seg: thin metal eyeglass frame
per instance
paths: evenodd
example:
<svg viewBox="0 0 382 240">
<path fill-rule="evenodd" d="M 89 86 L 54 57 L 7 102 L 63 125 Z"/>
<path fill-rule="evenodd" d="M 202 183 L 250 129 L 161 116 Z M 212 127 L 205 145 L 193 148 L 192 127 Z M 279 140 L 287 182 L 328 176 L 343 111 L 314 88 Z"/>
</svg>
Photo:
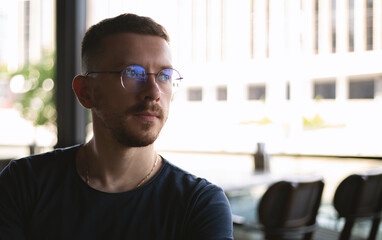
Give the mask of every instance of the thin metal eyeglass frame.
<svg viewBox="0 0 382 240">
<path fill-rule="evenodd" d="M 88 77 L 88 75 L 93 74 L 101 73 L 112 74 L 120 74 L 121 80 L 122 81 L 123 73 L 127 67 L 126 68 L 119 72 L 117 71 L 93 71 L 87 72 L 85 73 L 85 77 Z M 178 70 L 171 68 L 166 68 L 161 70 L 157 73 L 147 73 L 145 70 L 145 74 L 146 76 L 153 75 L 155 76 L 155 82 L 157 82 L 158 74 L 164 70 L 170 69 L 173 70 L 177 72 L 179 76 L 179 78 L 175 79 L 181 81 L 183 78 L 179 72 Z M 125 88 L 122 82 L 121 81 L 122 86 Z M 147 78 L 144 80 L 147 81 Z"/>
</svg>

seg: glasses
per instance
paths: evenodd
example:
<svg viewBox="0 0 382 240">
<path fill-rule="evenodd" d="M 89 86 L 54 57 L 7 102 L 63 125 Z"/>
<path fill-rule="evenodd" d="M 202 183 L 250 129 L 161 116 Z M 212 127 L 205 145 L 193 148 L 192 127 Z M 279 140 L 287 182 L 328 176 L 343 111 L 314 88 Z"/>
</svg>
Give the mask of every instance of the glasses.
<svg viewBox="0 0 382 240">
<path fill-rule="evenodd" d="M 149 75 L 155 75 L 155 81 L 162 93 L 166 93 L 170 91 L 173 87 L 177 87 L 180 83 L 183 78 L 182 78 L 180 74 L 176 69 L 170 68 L 163 69 L 157 73 L 147 73 L 145 69 L 138 65 L 130 65 L 120 72 L 114 71 L 93 71 L 85 73 L 85 77 L 91 74 L 101 73 L 112 74 L 120 74 L 121 83 L 122 87 L 130 91 L 138 91 L 147 81 Z"/>
</svg>

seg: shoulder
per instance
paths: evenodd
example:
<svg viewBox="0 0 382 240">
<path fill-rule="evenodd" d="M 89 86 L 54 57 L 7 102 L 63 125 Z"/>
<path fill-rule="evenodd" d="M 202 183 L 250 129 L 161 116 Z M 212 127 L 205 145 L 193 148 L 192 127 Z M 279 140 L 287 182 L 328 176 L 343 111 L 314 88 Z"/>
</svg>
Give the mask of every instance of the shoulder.
<svg viewBox="0 0 382 240">
<path fill-rule="evenodd" d="M 185 221 L 187 224 L 187 228 L 186 232 L 195 239 L 208 239 L 213 236 L 217 239 L 231 239 L 232 233 L 232 220 L 231 209 L 227 198 L 222 188 L 214 184 L 203 178 L 198 177 L 166 161 L 165 160 L 165 165 L 168 176 L 169 176 L 167 184 L 172 184 L 175 188 L 175 192 L 181 192 L 183 196 L 184 208 L 187 213 L 187 216 Z M 206 229 L 204 226 L 210 226 Z"/>
<path fill-rule="evenodd" d="M 28 217 L 32 216 L 33 212 L 41 199 L 45 199 L 45 203 L 53 198 L 48 197 L 41 197 L 45 194 L 52 194 L 51 190 L 60 191 L 57 182 L 67 167 L 71 165 L 69 158 L 75 155 L 76 147 L 64 149 L 58 149 L 45 153 L 26 157 L 11 161 L 3 170 L 0 174 L 0 235 L 9 234 L 15 235 L 13 239 L 25 239 L 21 236 L 24 232 Z M 45 208 L 38 208 L 42 210 Z"/>
<path fill-rule="evenodd" d="M 12 198 L 15 201 L 21 201 L 18 203 L 23 203 L 32 201 L 42 194 L 45 189 L 53 189 L 52 186 L 62 186 L 65 182 L 61 179 L 67 179 L 63 177 L 72 172 L 67 170 L 73 167 L 75 153 L 78 146 L 62 149 L 58 149 L 45 153 L 34 155 L 11 161 L 3 170 L 0 174 L 0 202 L 5 202 L 5 198 L 9 199 L 10 203 Z"/>
<path fill-rule="evenodd" d="M 212 191 L 222 191 L 222 189 L 216 185 L 208 181 L 207 179 L 199 177 L 187 171 L 182 169 L 163 158 L 164 160 L 164 164 L 163 169 L 166 176 L 166 181 L 172 182 L 171 186 L 172 185 L 176 187 L 184 188 L 195 193 L 198 193 Z"/>
<path fill-rule="evenodd" d="M 74 157 L 80 145 L 76 145 L 71 147 L 63 148 L 58 148 L 51 151 L 39 154 L 29 156 L 15 160 L 12 161 L 13 163 L 18 164 L 30 164 L 40 166 L 45 164 L 48 162 L 54 162 L 54 160 L 60 160 Z"/>
<path fill-rule="evenodd" d="M 80 146 L 78 145 L 72 147 L 56 149 L 49 152 L 43 153 L 22 158 L 13 160 L 3 170 L 0 175 L 0 184 L 4 178 L 8 178 L 12 177 L 18 180 L 25 179 L 25 178 L 44 177 L 44 173 L 49 173 L 52 169 L 56 169 L 58 171 L 65 169 L 65 165 L 69 165 L 73 159 L 77 150 Z"/>
<path fill-rule="evenodd" d="M 176 166 L 165 160 L 164 168 L 166 167 L 167 176 L 166 180 L 168 185 L 174 186 L 172 188 L 173 192 L 182 194 L 188 201 L 189 205 L 188 208 L 193 209 L 199 211 L 198 207 L 199 208 L 205 208 L 207 205 L 211 207 L 214 206 L 218 208 L 223 208 L 230 211 L 229 203 L 225 194 L 222 188 L 210 182 L 206 179 L 198 177 Z"/>
</svg>

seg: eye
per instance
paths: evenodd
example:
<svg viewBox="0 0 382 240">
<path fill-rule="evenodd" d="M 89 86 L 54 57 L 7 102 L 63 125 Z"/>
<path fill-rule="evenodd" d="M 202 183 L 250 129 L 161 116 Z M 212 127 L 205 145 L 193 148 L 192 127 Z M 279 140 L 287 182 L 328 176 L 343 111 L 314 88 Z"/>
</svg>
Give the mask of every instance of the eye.
<svg viewBox="0 0 382 240">
<path fill-rule="evenodd" d="M 133 78 L 134 78 L 138 75 L 137 74 L 134 70 L 130 69 L 127 69 L 125 73 L 126 75 L 126 77 Z"/>
<path fill-rule="evenodd" d="M 159 80 L 165 82 L 167 82 L 170 78 L 171 77 L 165 74 L 159 74 L 158 79 Z"/>
<path fill-rule="evenodd" d="M 130 78 L 135 80 L 136 81 L 145 82 L 146 74 L 144 68 L 143 68 L 139 66 L 134 65 L 126 68 L 123 73 L 126 78 Z"/>
<path fill-rule="evenodd" d="M 171 80 L 172 74 L 172 69 L 165 69 L 161 71 L 158 75 L 158 80 L 163 82 L 167 82 L 167 81 Z"/>
</svg>

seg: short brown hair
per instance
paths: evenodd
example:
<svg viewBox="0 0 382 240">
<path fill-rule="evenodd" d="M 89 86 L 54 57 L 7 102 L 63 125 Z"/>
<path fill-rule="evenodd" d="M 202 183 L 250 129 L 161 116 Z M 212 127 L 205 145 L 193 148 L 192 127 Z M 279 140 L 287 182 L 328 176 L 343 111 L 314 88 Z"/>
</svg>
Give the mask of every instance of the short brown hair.
<svg viewBox="0 0 382 240">
<path fill-rule="evenodd" d="M 140 16 L 133 14 L 122 14 L 112 18 L 105 19 L 89 28 L 86 32 L 82 42 L 81 51 L 81 55 L 83 67 L 89 63 L 89 60 L 96 55 L 97 51 L 100 47 L 103 39 L 107 36 L 114 34 L 121 33 L 135 33 L 139 34 L 157 36 L 163 38 L 168 44 L 170 41 L 169 36 L 165 28 L 161 25 L 156 22 L 152 19 L 148 17 Z"/>
</svg>

